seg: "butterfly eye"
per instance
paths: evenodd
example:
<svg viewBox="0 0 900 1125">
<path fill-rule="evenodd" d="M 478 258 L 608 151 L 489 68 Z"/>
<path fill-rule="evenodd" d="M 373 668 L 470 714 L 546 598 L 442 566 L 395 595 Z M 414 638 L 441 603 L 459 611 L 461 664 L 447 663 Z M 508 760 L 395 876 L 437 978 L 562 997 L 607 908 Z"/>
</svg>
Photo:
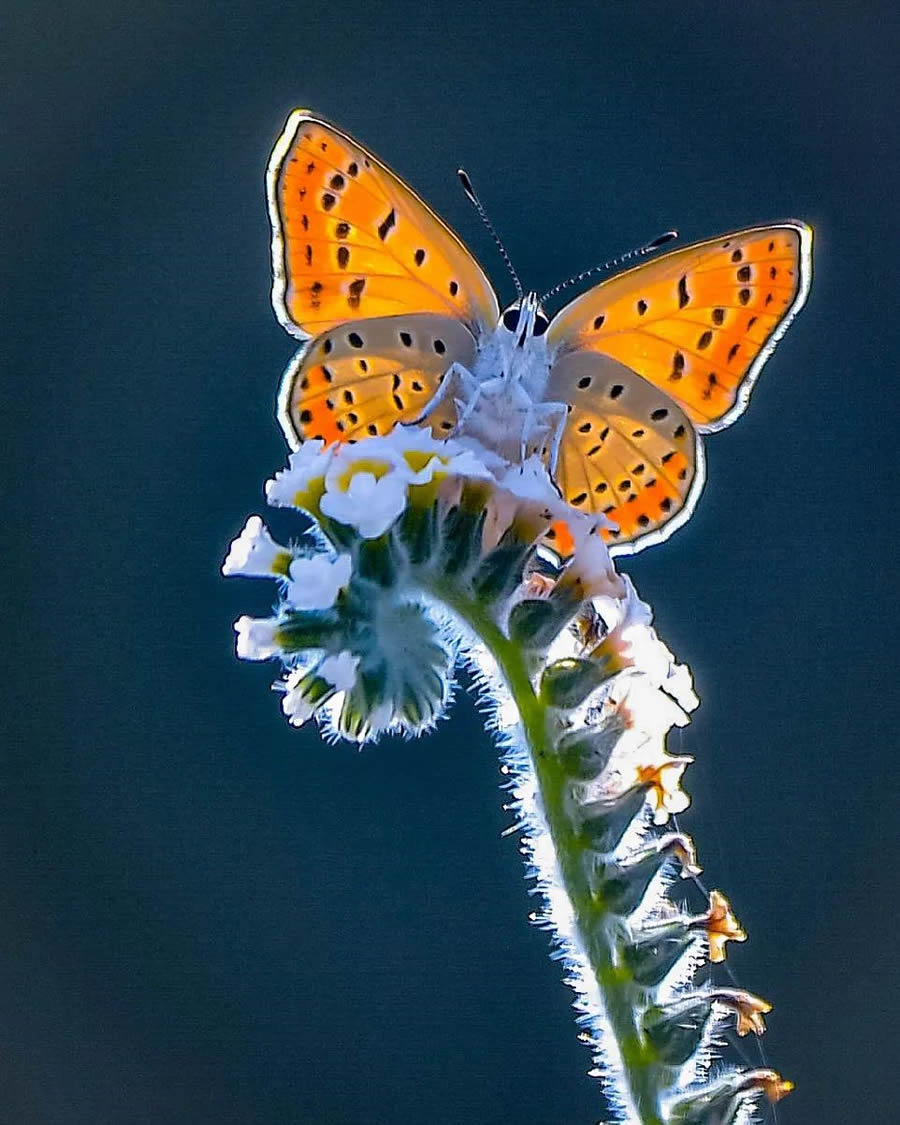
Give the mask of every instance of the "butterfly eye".
<svg viewBox="0 0 900 1125">
<path fill-rule="evenodd" d="M 510 308 L 503 313 L 502 320 L 503 327 L 512 332 L 517 329 L 519 320 L 520 312 L 519 308 Z"/>
<path fill-rule="evenodd" d="M 535 317 L 533 329 L 533 335 L 537 337 L 544 335 L 549 326 L 549 320 L 538 312 Z"/>
</svg>

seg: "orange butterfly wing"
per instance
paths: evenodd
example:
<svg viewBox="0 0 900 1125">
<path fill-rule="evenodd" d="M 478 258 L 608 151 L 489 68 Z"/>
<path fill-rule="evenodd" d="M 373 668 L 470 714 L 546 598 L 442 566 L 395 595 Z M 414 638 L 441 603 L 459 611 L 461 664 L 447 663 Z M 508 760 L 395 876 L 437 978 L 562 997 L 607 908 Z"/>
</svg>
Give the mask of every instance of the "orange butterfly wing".
<svg viewBox="0 0 900 1125">
<path fill-rule="evenodd" d="M 302 347 L 284 373 L 279 398 L 278 417 L 290 445 L 295 449 L 306 437 L 321 438 L 326 442 L 349 441 L 389 433 L 395 424 L 415 422 L 438 389 L 450 362 L 458 362 L 471 368 L 475 354 L 475 339 L 463 324 L 446 316 L 412 314 L 356 321 L 322 333 Z M 456 422 L 456 407 L 447 400 L 429 414 L 428 421 L 436 438 L 446 437 Z"/>
<path fill-rule="evenodd" d="M 352 138 L 307 112 L 300 109 L 292 113 L 270 159 L 267 181 L 272 232 L 273 304 L 280 321 L 291 333 L 305 339 L 349 321 L 411 313 L 435 313 L 464 322 L 475 335 L 482 328 L 494 328 L 499 314 L 496 297 L 483 271 L 456 235 L 390 170 Z"/>
<path fill-rule="evenodd" d="M 573 352 L 553 363 L 547 390 L 548 398 L 568 403 L 570 410 L 555 477 L 566 502 L 579 511 L 605 515 L 615 526 L 602 532 L 613 553 L 628 553 L 664 539 L 689 518 L 704 481 L 704 465 L 700 440 L 688 416 L 667 394 L 614 359 L 586 352 Z M 566 553 L 566 544 L 561 542 L 558 549 Z"/>
<path fill-rule="evenodd" d="M 802 222 L 791 222 L 743 231 L 687 247 L 643 264 L 597 286 L 570 303 L 551 321 L 547 342 L 559 357 L 571 351 L 598 352 L 617 360 L 673 398 L 700 432 L 711 432 L 730 424 L 744 409 L 759 370 L 808 294 L 811 269 L 812 230 Z"/>
</svg>

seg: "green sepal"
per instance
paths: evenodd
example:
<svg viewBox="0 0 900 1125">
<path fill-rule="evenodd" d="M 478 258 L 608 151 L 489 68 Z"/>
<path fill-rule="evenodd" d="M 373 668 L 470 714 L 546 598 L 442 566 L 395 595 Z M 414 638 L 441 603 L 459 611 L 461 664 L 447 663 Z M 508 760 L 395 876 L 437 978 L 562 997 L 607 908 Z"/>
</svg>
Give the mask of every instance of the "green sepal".
<svg viewBox="0 0 900 1125">
<path fill-rule="evenodd" d="M 605 768 L 618 741 L 624 731 L 624 722 L 616 716 L 595 727 L 564 734 L 557 744 L 556 751 L 568 774 L 583 780 L 597 777 Z"/>
<path fill-rule="evenodd" d="M 670 857 L 665 848 L 647 851 L 640 859 L 626 865 L 608 864 L 602 865 L 596 891 L 609 912 L 622 916 L 628 916 L 638 907 L 644 896 L 652 879 L 661 869 Z"/>
<path fill-rule="evenodd" d="M 746 1097 L 737 1086 L 741 1076 L 740 1071 L 735 1071 L 726 1077 L 689 1097 L 680 1100 L 671 1107 L 669 1120 L 674 1125 L 732 1125 L 736 1121 L 739 1110 Z"/>
<path fill-rule="evenodd" d="M 340 551 L 351 552 L 354 546 L 359 540 L 358 534 L 352 526 L 327 517 L 320 513 L 317 517 L 318 527 L 324 534 L 328 542 Z"/>
<path fill-rule="evenodd" d="M 688 931 L 684 929 L 679 933 L 669 933 L 641 939 L 634 943 L 625 946 L 623 951 L 625 963 L 629 969 L 635 982 L 642 987 L 651 988 L 657 986 L 675 966 L 690 946 L 692 939 Z"/>
<path fill-rule="evenodd" d="M 358 546 L 355 571 L 359 577 L 370 581 L 385 589 L 389 588 L 396 583 L 398 575 L 398 560 L 395 556 L 395 549 L 388 533 L 377 538 L 361 541 Z"/>
<path fill-rule="evenodd" d="M 563 710 L 570 710 L 580 705 L 607 677 L 603 665 L 595 661 L 579 658 L 564 658 L 551 664 L 546 667 L 541 678 L 540 689 L 540 697 L 544 704 Z"/>
<path fill-rule="evenodd" d="M 300 553 L 292 554 L 291 550 L 287 550 L 279 553 L 272 562 L 272 573 L 284 578 L 288 578 L 291 564 L 295 558 L 312 557 L 315 552 L 310 552 L 305 555 Z"/>
<path fill-rule="evenodd" d="M 660 1061 L 669 1066 L 681 1066 L 688 1061 L 700 1046 L 712 1011 L 712 1000 L 699 996 L 691 1002 L 679 1001 L 669 1007 L 653 1006 L 646 1012 L 643 1022 L 644 1030 Z"/>
<path fill-rule="evenodd" d="M 484 509 L 474 511 L 458 506 L 453 506 L 447 512 L 443 520 L 440 559 L 440 569 L 445 576 L 457 575 L 466 570 L 471 563 L 480 553 L 483 529 L 486 517 Z"/>
<path fill-rule="evenodd" d="M 318 674 L 314 669 L 299 682 L 296 689 L 306 702 L 317 707 L 328 700 L 335 692 L 335 684 Z"/>
<path fill-rule="evenodd" d="M 449 672 L 446 652 L 437 646 L 429 646 L 434 652 L 434 661 L 432 665 L 424 664 L 416 669 L 414 674 L 407 674 L 395 693 L 395 712 L 413 732 L 432 721 L 442 708 L 446 692 L 446 677 Z M 421 654 L 424 661 L 425 653 Z"/>
<path fill-rule="evenodd" d="M 519 644 L 532 649 L 543 649 L 549 646 L 572 619 L 577 611 L 580 603 L 577 598 L 568 594 L 562 594 L 543 599 L 526 599 L 518 603 L 511 612 L 508 626 L 510 638 Z"/>
<path fill-rule="evenodd" d="M 583 820 L 581 828 L 582 835 L 589 841 L 592 848 L 601 854 L 614 851 L 628 827 L 644 806 L 646 798 L 646 788 L 634 785 L 613 801 L 591 803 L 582 810 Z"/>
<path fill-rule="evenodd" d="M 332 608 L 324 610 L 289 611 L 285 613 L 279 624 L 276 634 L 276 639 L 280 647 L 287 652 L 299 652 L 308 649 L 331 648 L 335 639 L 341 637 L 343 626 L 339 614 Z"/>
<path fill-rule="evenodd" d="M 383 699 L 386 682 L 386 671 L 383 664 L 380 663 L 374 667 L 359 670 L 354 686 L 345 696 L 338 722 L 339 729 L 344 736 L 352 740 L 361 741 L 367 736 L 371 714 Z"/>
<path fill-rule="evenodd" d="M 507 598 L 521 584 L 525 568 L 534 550 L 533 544 L 522 542 L 509 528 L 501 538 L 497 546 L 484 557 L 477 569 L 473 579 L 473 589 L 477 598 L 484 602 L 492 602 Z"/>
<path fill-rule="evenodd" d="M 409 562 L 413 565 L 423 565 L 430 559 L 438 543 L 438 517 L 437 506 L 433 504 L 425 507 L 408 506 L 394 528 L 394 535 L 406 551 Z"/>
</svg>

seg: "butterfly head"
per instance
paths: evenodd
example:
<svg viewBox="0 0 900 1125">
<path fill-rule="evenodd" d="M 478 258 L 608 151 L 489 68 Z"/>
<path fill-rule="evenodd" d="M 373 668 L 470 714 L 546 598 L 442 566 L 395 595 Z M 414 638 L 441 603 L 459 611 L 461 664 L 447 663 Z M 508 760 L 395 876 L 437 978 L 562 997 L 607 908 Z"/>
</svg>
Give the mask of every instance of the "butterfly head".
<svg viewBox="0 0 900 1125">
<path fill-rule="evenodd" d="M 529 292 L 511 304 L 502 312 L 498 326 L 501 333 L 509 336 L 514 347 L 523 349 L 530 340 L 544 335 L 550 323 L 541 305 L 537 293 Z"/>
</svg>

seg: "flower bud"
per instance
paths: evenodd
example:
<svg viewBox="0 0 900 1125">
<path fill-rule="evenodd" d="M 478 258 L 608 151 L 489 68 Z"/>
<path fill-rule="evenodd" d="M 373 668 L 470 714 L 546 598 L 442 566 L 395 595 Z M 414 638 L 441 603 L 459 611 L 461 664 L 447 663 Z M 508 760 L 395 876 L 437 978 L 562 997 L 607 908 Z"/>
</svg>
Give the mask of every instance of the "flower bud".
<svg viewBox="0 0 900 1125">
<path fill-rule="evenodd" d="M 599 662 L 577 658 L 564 658 L 548 665 L 543 672 L 540 685 L 540 697 L 545 704 L 563 710 L 571 710 L 580 705 L 607 677 L 604 667 Z"/>
<path fill-rule="evenodd" d="M 643 1020 L 644 1030 L 660 1061 L 669 1066 L 680 1066 L 687 1062 L 700 1046 L 712 1013 L 713 1000 L 711 996 L 699 993 L 686 999 L 664 1006 L 654 1006 L 648 1009 Z"/>
</svg>

